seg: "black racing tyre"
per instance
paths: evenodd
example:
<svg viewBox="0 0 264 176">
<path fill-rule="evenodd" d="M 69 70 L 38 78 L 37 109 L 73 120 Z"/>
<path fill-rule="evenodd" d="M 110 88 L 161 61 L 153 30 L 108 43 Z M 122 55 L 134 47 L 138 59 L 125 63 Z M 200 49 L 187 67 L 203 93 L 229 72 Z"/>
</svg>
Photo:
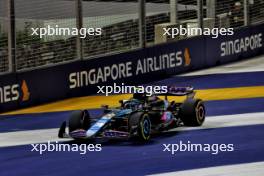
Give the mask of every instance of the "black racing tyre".
<svg viewBox="0 0 264 176">
<path fill-rule="evenodd" d="M 183 121 L 184 125 L 189 126 L 201 126 L 203 123 L 205 119 L 205 107 L 202 100 L 198 99 L 187 99 L 186 102 L 185 100 L 181 106 L 180 115 L 181 120 Z"/>
<path fill-rule="evenodd" d="M 151 122 L 148 113 L 142 112 L 134 112 L 136 113 L 132 113 L 129 118 L 128 125 L 131 138 L 136 140 L 139 141 L 147 141 L 150 139 L 151 133 Z"/>
<path fill-rule="evenodd" d="M 90 127 L 91 123 L 89 112 L 85 110 L 78 110 L 80 111 L 76 111 L 72 112 L 72 113 L 69 119 L 69 132 L 71 132 L 78 129 L 82 129 L 86 130 Z"/>
</svg>

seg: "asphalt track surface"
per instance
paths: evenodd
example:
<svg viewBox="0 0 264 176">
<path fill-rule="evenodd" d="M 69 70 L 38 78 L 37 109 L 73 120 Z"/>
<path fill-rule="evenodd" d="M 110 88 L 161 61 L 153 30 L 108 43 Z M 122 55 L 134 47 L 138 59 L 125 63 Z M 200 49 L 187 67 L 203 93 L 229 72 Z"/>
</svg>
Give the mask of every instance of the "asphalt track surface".
<svg viewBox="0 0 264 176">
<path fill-rule="evenodd" d="M 0 116 L 0 176 L 25 175 L 151 175 L 155 174 L 164 175 L 236 175 L 240 176 L 249 175 L 264 175 L 264 135 L 264 97 L 263 93 L 264 79 L 264 57 L 258 57 L 254 59 L 212 69 L 185 74 L 156 82 L 154 84 L 167 84 L 176 83 L 181 86 L 192 85 L 198 89 L 197 96 L 204 98 L 208 116 L 204 125 L 200 128 L 192 128 L 182 127 L 154 137 L 148 144 L 138 144 L 125 140 L 97 141 L 102 144 L 102 152 L 88 152 L 82 155 L 77 152 L 45 152 L 41 155 L 37 152 L 31 152 L 31 143 L 46 143 L 50 141 L 57 141 L 57 129 L 61 122 L 67 118 L 71 110 L 83 108 L 87 101 L 97 99 L 98 103 L 94 103 L 91 112 L 92 116 L 98 116 L 102 110 L 98 108 L 99 103 L 104 103 L 102 97 L 87 97 L 69 100 L 8 113 Z M 220 152 L 216 155 L 209 152 L 178 152 L 174 154 L 164 150 L 163 144 L 179 144 L 179 141 L 204 144 L 234 144 L 234 152 Z M 108 101 L 115 100 L 121 97 L 111 96 Z M 60 143 L 72 143 L 72 141 L 66 140 Z M 77 103 L 73 106 L 69 106 L 72 102 Z M 211 94 L 220 91 L 216 96 Z"/>
</svg>

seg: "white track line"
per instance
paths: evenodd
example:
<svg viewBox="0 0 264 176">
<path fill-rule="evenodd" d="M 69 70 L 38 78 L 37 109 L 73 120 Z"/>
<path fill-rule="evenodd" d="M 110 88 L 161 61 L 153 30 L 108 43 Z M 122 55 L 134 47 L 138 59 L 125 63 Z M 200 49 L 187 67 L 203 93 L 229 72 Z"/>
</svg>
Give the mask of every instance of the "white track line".
<svg viewBox="0 0 264 176">
<path fill-rule="evenodd" d="M 51 129 L 44 129 L 36 130 L 22 131 L 2 133 L 0 133 L 0 147 L 14 146 L 19 145 L 23 145 L 35 143 L 45 143 L 48 141 L 65 141 L 70 139 L 61 139 L 57 138 L 58 128 L 53 128 Z M 264 113 L 246 113 L 248 114 L 243 114 L 229 115 L 209 117 L 206 120 L 203 126 L 199 127 L 181 127 L 173 129 L 173 131 L 182 131 L 202 129 L 219 128 L 236 126 L 255 125 L 260 124 L 264 124 Z"/>
<path fill-rule="evenodd" d="M 257 56 L 257 57 L 250 59 L 238 62 L 220 66 L 215 67 L 207 69 L 199 70 L 201 71 L 196 71 L 179 75 L 180 76 L 187 76 L 206 75 L 214 74 L 229 73 L 240 73 L 249 72 L 264 71 L 264 56 Z"/>
<path fill-rule="evenodd" d="M 10 132 L 4 133 L 0 133 L 0 147 L 14 146 L 21 145 L 31 144 L 38 143 L 46 143 L 49 141 L 66 141 L 70 139 L 61 139 L 57 137 L 59 129 L 55 128 L 53 128 L 51 129 L 32 130 L 24 131 Z"/>
<path fill-rule="evenodd" d="M 210 167 L 206 168 L 198 169 L 194 169 L 182 171 L 171 172 L 158 174 L 153 174 L 156 176 L 263 176 L 264 170 L 264 162 L 255 162 L 253 163 L 239 164 L 223 166 Z"/>
<path fill-rule="evenodd" d="M 174 131 L 179 131 L 196 130 L 201 129 L 220 128 L 225 127 L 240 126 L 253 125 L 260 124 L 264 124 L 264 113 L 247 113 L 243 114 L 227 115 L 225 115 L 210 117 L 206 118 L 204 123 L 202 126 L 198 127 L 181 127 L 173 129 L 171 130 Z"/>
</svg>

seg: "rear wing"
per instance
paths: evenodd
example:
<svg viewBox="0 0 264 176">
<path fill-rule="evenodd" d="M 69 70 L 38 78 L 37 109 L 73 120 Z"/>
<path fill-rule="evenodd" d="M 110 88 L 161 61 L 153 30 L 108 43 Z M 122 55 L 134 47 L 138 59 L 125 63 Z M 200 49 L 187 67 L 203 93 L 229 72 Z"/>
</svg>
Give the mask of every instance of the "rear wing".
<svg viewBox="0 0 264 176">
<path fill-rule="evenodd" d="M 167 96 L 187 96 L 187 98 L 192 98 L 194 97 L 196 92 L 195 92 L 193 87 L 180 87 L 172 86 L 168 86 L 167 93 L 163 93 L 157 94 L 154 95 L 161 96 L 165 96 L 165 99 L 167 99 Z"/>
</svg>

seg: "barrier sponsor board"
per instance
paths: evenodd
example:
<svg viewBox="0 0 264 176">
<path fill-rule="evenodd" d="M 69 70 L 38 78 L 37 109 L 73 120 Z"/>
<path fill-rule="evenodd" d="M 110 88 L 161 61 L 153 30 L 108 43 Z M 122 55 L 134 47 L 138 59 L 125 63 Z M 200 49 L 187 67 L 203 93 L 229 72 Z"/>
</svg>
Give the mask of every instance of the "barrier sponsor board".
<svg viewBox="0 0 264 176">
<path fill-rule="evenodd" d="M 1 112 L 19 108 L 71 97 L 89 95 L 97 92 L 97 86 L 114 82 L 119 83 L 131 84 L 135 85 L 145 83 L 159 79 L 165 78 L 170 75 L 215 65 L 219 63 L 224 63 L 253 56 L 258 54 L 263 53 L 263 38 L 264 24 L 261 25 L 248 27 L 235 31 L 234 36 L 219 36 L 219 38 L 213 38 L 209 36 L 200 36 L 176 42 L 159 45 L 147 48 L 109 56 L 102 57 L 90 60 L 84 60 L 57 66 L 13 74 L 4 75 L 0 77 L 0 110 Z"/>
<path fill-rule="evenodd" d="M 254 56 L 263 53 L 264 41 L 263 39 L 264 35 L 264 24 L 256 26 L 246 27 L 240 30 L 236 30 L 232 36 L 219 36 L 219 38 L 215 39 L 213 39 L 209 37 L 206 38 L 206 62 L 207 66 L 212 66 L 219 63 L 224 63 Z"/>
</svg>

